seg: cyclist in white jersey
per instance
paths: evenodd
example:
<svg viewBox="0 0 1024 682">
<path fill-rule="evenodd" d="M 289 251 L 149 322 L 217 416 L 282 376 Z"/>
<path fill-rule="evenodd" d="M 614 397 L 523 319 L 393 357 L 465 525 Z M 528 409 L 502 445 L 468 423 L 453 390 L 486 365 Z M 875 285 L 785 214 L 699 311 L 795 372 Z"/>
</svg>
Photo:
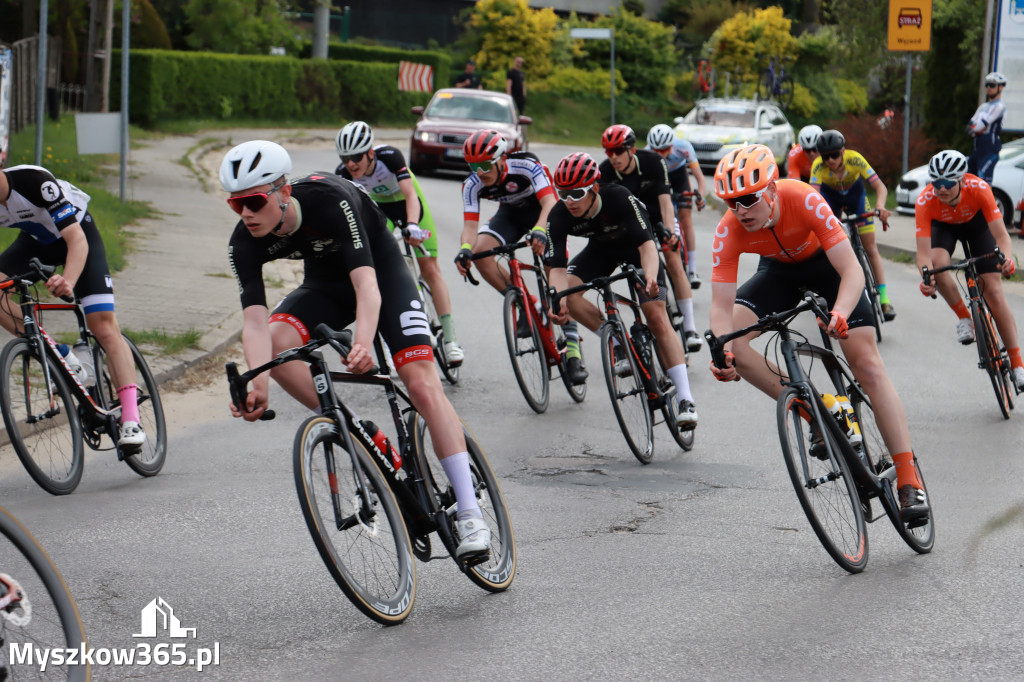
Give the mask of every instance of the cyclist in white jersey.
<svg viewBox="0 0 1024 682">
<path fill-rule="evenodd" d="M 403 155 L 398 149 L 388 145 L 374 145 L 374 135 L 370 126 L 363 121 L 354 121 L 343 127 L 336 136 L 336 149 L 341 161 L 335 173 L 362 186 L 387 216 L 392 227 L 404 228 L 408 233 L 407 241 L 414 247 L 422 246 L 428 253 L 416 252 L 420 269 L 430 289 L 446 339 L 444 351 L 450 365 L 457 366 L 464 361 L 464 352 L 457 341 L 449 292 L 437 262 L 438 240 L 431 213 L 424 199 L 417 179 L 408 168 Z"/>
</svg>

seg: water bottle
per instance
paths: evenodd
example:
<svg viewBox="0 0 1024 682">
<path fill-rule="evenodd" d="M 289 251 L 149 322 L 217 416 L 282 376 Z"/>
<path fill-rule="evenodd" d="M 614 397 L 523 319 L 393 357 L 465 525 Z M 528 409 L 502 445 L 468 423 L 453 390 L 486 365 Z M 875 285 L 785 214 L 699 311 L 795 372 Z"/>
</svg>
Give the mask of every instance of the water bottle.
<svg viewBox="0 0 1024 682">
<path fill-rule="evenodd" d="M 79 382 L 85 385 L 86 375 L 86 371 L 81 361 L 67 344 L 57 344 L 57 348 L 71 372 L 76 376 Z"/>
<path fill-rule="evenodd" d="M 373 421 L 366 420 L 361 423 L 366 432 L 370 437 L 377 448 L 385 457 L 390 457 L 392 461 L 395 472 L 401 469 L 402 461 L 401 455 L 398 452 L 392 445 L 387 437 Z"/>
<path fill-rule="evenodd" d="M 94 386 L 96 374 L 93 359 L 92 349 L 88 343 L 80 339 L 74 346 L 74 354 L 78 359 L 83 369 L 84 377 L 80 379 L 85 387 Z"/>
<path fill-rule="evenodd" d="M 850 441 L 854 446 L 860 445 L 863 439 L 860 430 L 858 420 L 848 397 L 840 395 L 837 399 L 843 410 L 847 424 L 847 434 Z"/>
</svg>

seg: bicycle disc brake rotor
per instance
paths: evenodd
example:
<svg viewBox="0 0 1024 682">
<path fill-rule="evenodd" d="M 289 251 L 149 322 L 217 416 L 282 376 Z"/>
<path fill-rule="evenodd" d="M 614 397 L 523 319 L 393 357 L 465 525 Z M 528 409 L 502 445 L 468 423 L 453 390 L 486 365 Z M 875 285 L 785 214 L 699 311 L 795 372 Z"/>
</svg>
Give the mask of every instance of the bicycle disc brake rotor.
<svg viewBox="0 0 1024 682">
<path fill-rule="evenodd" d="M 352 503 L 354 510 L 354 515 L 358 524 L 372 537 L 377 537 L 379 532 L 376 518 L 374 514 L 374 519 L 369 526 L 363 518 L 369 514 L 365 514 L 362 504 L 362 500 L 359 495 L 355 495 L 352 499 Z"/>
<path fill-rule="evenodd" d="M 30 623 L 32 614 L 31 602 L 17 581 L 7 574 L 0 574 L 0 580 L 8 591 L 0 600 L 0 616 L 10 623 L 14 627 L 24 627 Z"/>
</svg>

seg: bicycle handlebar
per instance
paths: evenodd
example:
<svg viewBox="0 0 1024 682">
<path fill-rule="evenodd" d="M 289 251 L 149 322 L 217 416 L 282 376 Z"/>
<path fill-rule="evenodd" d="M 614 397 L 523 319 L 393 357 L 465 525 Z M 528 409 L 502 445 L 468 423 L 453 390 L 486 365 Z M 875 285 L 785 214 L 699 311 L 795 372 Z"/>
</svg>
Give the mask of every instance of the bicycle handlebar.
<svg viewBox="0 0 1024 682">
<path fill-rule="evenodd" d="M 15 285 L 20 282 L 27 287 L 32 285 L 39 281 L 47 281 L 56 271 L 56 266 L 43 264 L 37 257 L 33 257 L 29 261 L 30 270 L 26 273 L 10 277 L 6 281 L 11 283 L 7 286 Z M 75 302 L 74 296 L 60 296 L 61 300 L 71 304 Z"/>
<path fill-rule="evenodd" d="M 553 287 L 549 289 L 552 305 L 552 309 L 556 315 L 561 313 L 560 299 L 576 293 L 592 289 L 602 289 L 614 282 L 625 279 L 631 279 L 633 284 L 642 288 L 645 283 L 645 274 L 642 268 L 638 268 L 630 264 L 623 264 L 618 274 L 595 278 L 588 282 L 556 292 Z"/>
<path fill-rule="evenodd" d="M 805 290 L 802 302 L 795 307 L 788 310 L 769 314 L 759 318 L 757 322 L 747 327 L 717 337 L 710 329 L 705 331 L 704 336 L 709 348 L 714 366 L 719 369 L 726 369 L 725 344 L 734 339 L 756 331 L 765 331 L 787 327 L 794 317 L 805 311 L 812 311 L 817 319 L 822 320 L 827 324 L 831 319 L 831 315 L 827 310 L 827 301 L 815 292 L 810 290 Z"/>
<path fill-rule="evenodd" d="M 943 272 L 965 270 L 974 265 L 975 263 L 992 258 L 997 258 L 1000 266 L 1005 262 L 1006 258 L 1005 254 L 996 247 L 991 253 L 973 257 L 935 269 L 930 269 L 926 266 L 922 267 L 922 273 L 923 283 L 927 286 L 931 286 L 935 275 Z M 936 294 L 932 293 L 931 298 L 937 298 Z"/>
<path fill-rule="evenodd" d="M 854 223 L 868 218 L 879 217 L 883 227 L 883 231 L 887 231 L 889 228 L 888 222 L 883 218 L 882 220 L 879 209 L 859 214 L 849 215 L 845 215 L 842 219 L 843 222 L 850 226 L 851 230 L 855 227 Z"/>
<path fill-rule="evenodd" d="M 510 244 L 503 244 L 488 250 L 472 254 L 470 260 L 476 260 L 497 255 L 512 255 L 515 251 L 532 245 L 526 240 Z M 472 276 L 472 271 L 467 268 L 465 277 L 472 285 L 476 286 L 480 283 Z"/>
</svg>

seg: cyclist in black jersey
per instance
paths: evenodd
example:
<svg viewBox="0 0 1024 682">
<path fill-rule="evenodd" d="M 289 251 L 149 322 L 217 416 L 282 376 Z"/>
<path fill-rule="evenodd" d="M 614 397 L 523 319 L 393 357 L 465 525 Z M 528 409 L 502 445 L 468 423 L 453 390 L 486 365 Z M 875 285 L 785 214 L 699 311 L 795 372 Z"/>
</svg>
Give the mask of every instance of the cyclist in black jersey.
<svg viewBox="0 0 1024 682">
<path fill-rule="evenodd" d="M 598 182 L 602 176 L 594 159 L 585 153 L 574 153 L 559 161 L 554 177 L 555 186 L 561 201 L 550 213 L 548 223 L 549 241 L 547 263 L 551 267 L 550 280 L 553 287 L 560 291 L 609 274 L 619 265 L 626 263 L 644 268 L 646 288 L 640 294 L 641 309 L 668 368 L 666 372 L 675 385 L 679 396 L 678 427 L 691 429 L 696 427 L 698 419 L 689 383 L 682 343 L 672 327 L 664 301 L 667 293 L 664 271 L 658 258 L 657 248 L 647 210 L 635 195 L 617 184 L 602 185 Z M 568 312 L 591 331 L 598 332 L 603 321 L 600 310 L 580 293 L 568 297 Z M 587 246 L 569 262 L 566 247 L 568 235 L 589 239 Z M 566 317 L 564 306 L 561 313 L 551 318 L 557 322 Z M 620 362 L 625 362 L 624 350 Z"/>
<path fill-rule="evenodd" d="M 547 169 L 536 156 L 528 152 L 506 153 L 507 141 L 495 130 L 481 130 L 474 133 L 465 141 L 463 150 L 472 173 L 463 183 L 464 223 L 461 248 L 455 260 L 459 273 L 465 275 L 475 261 L 483 278 L 500 293 L 512 285 L 508 273 L 493 257 L 470 261 L 471 254 L 490 250 L 498 245 L 515 243 L 524 237 L 532 242 L 533 251 L 542 256 L 547 246 L 546 226 L 549 212 L 557 203 Z M 567 373 L 573 384 L 582 384 L 588 375 L 581 358 L 578 328 L 574 321 L 566 320 L 561 325 L 567 341 Z M 500 203 L 498 211 L 485 226 L 479 227 L 480 199 L 489 199 Z"/>
<path fill-rule="evenodd" d="M 629 126 L 618 124 L 608 127 L 602 136 L 602 145 L 608 158 L 599 165 L 601 176 L 607 184 L 615 183 L 625 187 L 644 204 L 651 216 L 655 234 L 662 244 L 668 244 L 674 248 L 665 253 L 665 262 L 679 309 L 683 315 L 684 333 L 688 352 L 697 352 L 702 346 L 702 340 L 696 329 L 693 307 L 692 290 L 682 262 L 681 254 L 675 247 L 680 243 L 671 198 L 671 189 L 666 162 L 658 153 L 650 150 L 638 150 L 635 145 L 636 137 L 634 132 Z"/>
<path fill-rule="evenodd" d="M 418 181 L 408 168 L 402 153 L 393 146 L 385 145 L 374 146 L 374 135 L 370 126 L 362 121 L 354 121 L 343 127 L 336 136 L 336 150 L 341 160 L 335 173 L 360 185 L 367 191 L 387 217 L 392 227 L 402 227 L 407 235 L 406 240 L 414 247 L 422 246 L 426 253 L 417 250 L 416 255 L 421 272 L 430 289 L 444 333 L 446 358 L 451 366 L 458 366 L 464 361 L 464 352 L 457 341 L 448 288 L 443 278 L 437 261 L 438 239 L 433 219 L 422 194 Z"/>
<path fill-rule="evenodd" d="M 310 331 L 323 322 L 338 330 L 356 322 L 351 351 L 344 360 L 350 372 L 363 373 L 384 362 L 371 356 L 377 326 L 393 354 L 393 362 L 418 412 L 424 417 L 444 469 L 455 490 L 458 507 L 459 558 L 487 555 L 491 538 L 477 504 L 466 445 L 458 415 L 444 393 L 433 364 L 432 337 L 415 284 L 383 215 L 368 195 L 355 184 L 326 171 L 286 182 L 293 165 L 285 149 L 270 141 L 253 140 L 234 147 L 223 159 L 219 175 L 223 189 L 231 193 L 227 203 L 240 217 L 229 241 L 229 257 L 240 288 L 243 317 L 243 349 L 249 368 L 269 362 L 275 354 L 309 341 Z M 261 269 L 265 263 L 282 258 L 303 260 L 304 282 L 269 312 Z M 291 362 L 269 372 L 291 396 L 314 411 L 320 409 L 315 389 L 305 363 Z M 269 377 L 265 373 L 256 378 L 243 410 L 231 404 L 232 415 L 254 422 L 268 409 Z"/>
<path fill-rule="evenodd" d="M 63 266 L 63 274 L 53 274 L 44 285 L 55 296 L 77 295 L 81 301 L 88 325 L 108 356 L 112 378 L 122 404 L 122 421 L 118 444 L 126 454 L 138 452 L 147 438 L 139 422 L 134 361 L 130 349 L 124 341 L 115 313 L 113 287 L 102 238 L 88 210 L 89 196 L 68 182 L 56 179 L 46 168 L 22 164 L 0 172 L 0 226 L 20 229 L 18 237 L 0 256 L 0 274 L 0 278 L 27 271 L 30 258 L 37 257 L 46 265 Z M 6 289 L 0 298 L 0 325 L 12 333 L 22 332 L 20 308 L 12 304 Z M 72 353 L 65 357 L 72 368 L 82 367 Z"/>
</svg>

